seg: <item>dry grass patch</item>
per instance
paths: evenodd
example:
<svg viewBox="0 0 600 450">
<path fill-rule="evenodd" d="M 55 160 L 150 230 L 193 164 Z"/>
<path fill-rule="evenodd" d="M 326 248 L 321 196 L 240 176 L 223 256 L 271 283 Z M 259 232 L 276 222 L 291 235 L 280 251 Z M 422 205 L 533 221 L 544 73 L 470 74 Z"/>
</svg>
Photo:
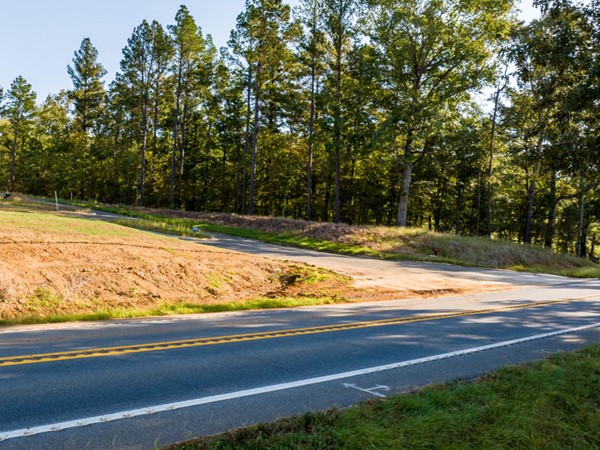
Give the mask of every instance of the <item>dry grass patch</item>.
<svg viewBox="0 0 600 450">
<path fill-rule="evenodd" d="M 207 223 L 257 231 L 287 237 L 287 242 L 282 239 L 282 243 L 294 244 L 289 238 L 294 238 L 298 243 L 303 238 L 309 240 L 330 242 L 345 247 L 338 250 L 352 254 L 352 246 L 359 253 L 383 257 L 403 257 L 420 260 L 431 260 L 436 248 L 438 252 L 438 261 L 477 266 L 545 272 L 588 277 L 600 274 L 600 266 L 590 261 L 568 255 L 554 253 L 548 249 L 501 240 L 490 239 L 482 237 L 465 237 L 452 234 L 438 233 L 418 228 L 405 228 L 378 226 L 356 226 L 280 218 L 218 213 L 203 213 L 146 209 L 140 211 L 170 217 L 183 217 Z M 336 251 L 335 246 L 328 250 Z"/>
</svg>

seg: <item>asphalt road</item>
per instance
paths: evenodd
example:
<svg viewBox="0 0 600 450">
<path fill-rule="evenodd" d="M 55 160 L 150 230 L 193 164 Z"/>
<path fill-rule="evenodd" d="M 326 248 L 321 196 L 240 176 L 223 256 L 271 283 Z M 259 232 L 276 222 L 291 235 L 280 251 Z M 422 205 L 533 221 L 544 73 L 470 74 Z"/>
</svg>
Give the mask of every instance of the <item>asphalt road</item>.
<svg viewBox="0 0 600 450">
<path fill-rule="evenodd" d="M 197 436 L 311 410 L 349 406 L 370 398 L 385 396 L 435 382 L 459 378 L 472 378 L 498 367 L 542 357 L 552 352 L 571 350 L 592 342 L 600 342 L 600 281 L 456 268 L 452 266 L 405 264 L 409 270 L 431 270 L 458 277 L 499 277 L 500 283 L 513 284 L 513 290 L 464 296 L 277 310 L 75 324 L 13 327 L 0 330 L 0 449 L 64 449 L 151 448 Z M 359 271 L 372 261 L 343 259 Z M 298 253 L 303 251 L 275 249 L 292 259 L 288 252 Z M 322 260 L 340 257 L 318 254 Z M 240 245 L 255 247 L 259 245 L 246 241 Z M 386 271 L 401 268 L 377 266 Z"/>
</svg>

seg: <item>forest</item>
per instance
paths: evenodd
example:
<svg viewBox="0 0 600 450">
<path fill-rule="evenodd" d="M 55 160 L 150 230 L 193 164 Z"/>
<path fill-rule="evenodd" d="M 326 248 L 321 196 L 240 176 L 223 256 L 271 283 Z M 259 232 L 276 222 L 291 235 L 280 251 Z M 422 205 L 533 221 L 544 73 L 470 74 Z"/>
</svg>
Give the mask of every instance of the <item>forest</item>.
<svg viewBox="0 0 600 450">
<path fill-rule="evenodd" d="M 276 216 L 350 224 L 424 227 L 435 231 L 506 239 L 595 259 L 600 253 L 600 126 L 600 0 L 534 0 L 541 17 L 526 24 L 518 20 L 515 0 L 302 0 L 293 9 L 282 0 L 246 0 L 226 47 L 218 49 L 183 5 L 170 24 L 142 21 L 124 45 L 119 73 L 109 83 L 97 49 L 88 37 L 82 41 L 67 69 L 73 85 L 42 100 L 22 75 L 0 90 L 0 190 L 80 200 L 188 210 Z"/>
</svg>

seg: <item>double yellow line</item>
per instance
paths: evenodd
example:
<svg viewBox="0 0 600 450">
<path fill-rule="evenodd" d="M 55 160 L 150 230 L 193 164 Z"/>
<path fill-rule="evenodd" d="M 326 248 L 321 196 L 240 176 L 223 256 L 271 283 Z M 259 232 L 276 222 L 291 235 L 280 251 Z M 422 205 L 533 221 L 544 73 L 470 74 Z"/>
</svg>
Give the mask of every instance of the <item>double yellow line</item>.
<svg viewBox="0 0 600 450">
<path fill-rule="evenodd" d="M 243 334 L 149 343 L 136 345 L 96 348 L 59 352 L 13 356 L 0 358 L 0 367 L 53 362 L 78 359 L 123 355 L 137 353 L 158 351 L 223 344 L 315 334 L 394 325 L 408 323 L 452 318 L 493 313 L 545 306 L 592 298 L 597 296 L 584 297 L 520 304 L 501 308 L 473 310 L 457 312 L 407 316 L 380 320 L 355 322 L 332 325 Z"/>
</svg>

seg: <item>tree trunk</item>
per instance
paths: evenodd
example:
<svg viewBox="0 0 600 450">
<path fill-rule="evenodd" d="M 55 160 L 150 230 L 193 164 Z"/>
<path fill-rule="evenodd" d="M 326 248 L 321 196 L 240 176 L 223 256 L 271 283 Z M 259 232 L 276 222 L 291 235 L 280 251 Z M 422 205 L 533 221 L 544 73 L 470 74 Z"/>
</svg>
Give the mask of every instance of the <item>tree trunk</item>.
<svg viewBox="0 0 600 450">
<path fill-rule="evenodd" d="M 403 170 L 403 175 L 399 203 L 397 219 L 397 226 L 406 227 L 407 225 L 407 218 L 408 202 L 410 183 L 412 174 L 413 166 L 412 160 L 411 162 L 407 162 Z"/>
<path fill-rule="evenodd" d="M 582 179 L 580 184 L 581 192 L 579 202 L 579 207 L 578 230 L 577 249 L 576 253 L 577 257 L 584 258 L 586 253 L 585 249 L 584 228 L 584 213 L 585 203 L 584 184 Z"/>
<path fill-rule="evenodd" d="M 256 75 L 255 94 L 254 118 L 251 163 L 249 196 L 249 214 L 253 216 L 255 209 L 255 185 L 256 163 L 257 147 L 259 131 L 260 107 L 260 100 L 261 88 L 260 84 L 261 68 L 261 63 L 259 62 L 257 66 Z"/>
<path fill-rule="evenodd" d="M 408 201 L 411 178 L 414 165 L 412 158 L 413 154 L 412 145 L 413 134 L 412 130 L 409 130 L 404 151 L 405 163 L 402 173 L 402 181 L 397 217 L 397 226 L 406 227 L 407 225 Z"/>
<path fill-rule="evenodd" d="M 332 179 L 330 167 L 328 169 L 328 173 L 326 181 L 326 186 L 325 190 L 324 203 L 322 214 L 322 221 L 325 222 L 329 220 L 329 210 L 331 198 L 331 185 Z"/>
<path fill-rule="evenodd" d="M 246 108 L 246 116 L 245 139 L 243 157 L 238 154 L 238 164 L 236 176 L 236 185 L 237 199 L 236 211 L 244 215 L 246 211 L 245 209 L 246 205 L 245 196 L 246 186 L 245 182 L 246 178 L 245 156 L 249 153 L 251 145 L 251 136 L 250 127 L 252 111 L 251 99 L 252 91 L 252 83 L 253 77 L 251 64 L 249 64 L 248 69 Z"/>
<path fill-rule="evenodd" d="M 548 215 L 545 235 L 544 240 L 544 246 L 547 248 L 552 248 L 553 244 L 553 240 L 555 228 L 556 212 L 558 202 L 556 194 L 556 185 L 557 179 L 556 172 L 552 171 L 550 183 L 550 206 L 548 211 Z"/>
<path fill-rule="evenodd" d="M 155 88 L 156 92 L 153 102 L 153 133 L 152 152 L 153 156 L 157 154 L 158 142 L 158 125 L 159 103 L 159 86 L 158 82 Z M 155 168 L 153 162 L 150 167 L 150 174 L 153 175 Z M 150 160 L 154 162 L 154 159 Z"/>
<path fill-rule="evenodd" d="M 335 159 L 335 175 L 334 198 L 334 223 L 341 223 L 340 183 L 341 169 L 341 163 L 340 159 L 341 153 L 341 50 L 341 44 L 338 50 L 337 48 L 338 55 L 336 65 L 336 81 L 335 104 L 334 131 L 334 143 L 335 151 L 334 155 Z"/>
<path fill-rule="evenodd" d="M 499 85 L 494 95 L 494 106 L 492 118 L 489 154 L 488 179 L 487 200 L 487 237 L 491 236 L 493 223 L 492 218 L 492 189 L 493 167 L 495 136 L 497 115 L 498 113 L 499 100 L 501 93 L 507 85 L 506 79 L 508 68 L 508 64 L 505 68 L 504 78 L 505 82 L 502 86 Z"/>
<path fill-rule="evenodd" d="M 183 179 L 185 164 L 186 148 L 187 144 L 186 139 L 188 131 L 187 130 L 189 110 L 187 102 L 184 101 L 183 111 L 181 123 L 181 129 L 180 152 L 179 170 L 178 172 L 180 188 L 181 189 Z"/>
<path fill-rule="evenodd" d="M 141 161 L 140 188 L 140 205 L 143 206 L 145 201 L 145 189 L 146 167 L 146 160 L 147 138 L 147 121 L 148 97 L 146 93 L 144 95 L 142 109 L 142 138 Z"/>
<path fill-rule="evenodd" d="M 11 163 L 10 184 L 10 188 L 11 192 L 14 192 L 15 188 L 16 162 L 17 151 L 18 145 L 18 134 L 17 127 L 15 127 L 14 134 L 11 156 Z"/>
<path fill-rule="evenodd" d="M 459 236 L 460 230 L 461 216 L 462 212 L 463 192 L 462 187 L 458 187 L 458 193 L 456 205 L 455 229 L 455 234 Z"/>
<path fill-rule="evenodd" d="M 309 125 L 308 148 L 307 175 L 307 196 L 306 219 L 310 221 L 312 218 L 312 189 L 313 153 L 314 134 L 315 112 L 315 85 L 316 75 L 315 64 L 316 64 L 314 56 L 311 63 L 311 92 Z"/>
<path fill-rule="evenodd" d="M 476 212 L 476 217 L 475 230 L 474 234 L 479 237 L 480 231 L 481 209 L 482 196 L 481 175 L 481 167 L 478 171 L 477 191 Z"/>
<path fill-rule="evenodd" d="M 182 75 L 182 63 L 181 60 L 179 64 L 176 97 L 176 106 L 174 114 L 173 131 L 173 143 L 171 163 L 170 185 L 169 198 L 169 207 L 174 210 L 175 204 L 175 190 L 176 168 L 178 141 L 179 113 L 180 114 L 181 89 Z"/>
<path fill-rule="evenodd" d="M 533 215 L 534 203 L 536 184 L 535 178 L 536 178 L 537 171 L 534 164 L 532 176 L 528 187 L 527 194 L 527 198 L 526 217 L 524 234 L 523 238 L 523 242 L 527 244 L 531 244 L 532 240 L 531 235 L 531 231 Z"/>
</svg>

